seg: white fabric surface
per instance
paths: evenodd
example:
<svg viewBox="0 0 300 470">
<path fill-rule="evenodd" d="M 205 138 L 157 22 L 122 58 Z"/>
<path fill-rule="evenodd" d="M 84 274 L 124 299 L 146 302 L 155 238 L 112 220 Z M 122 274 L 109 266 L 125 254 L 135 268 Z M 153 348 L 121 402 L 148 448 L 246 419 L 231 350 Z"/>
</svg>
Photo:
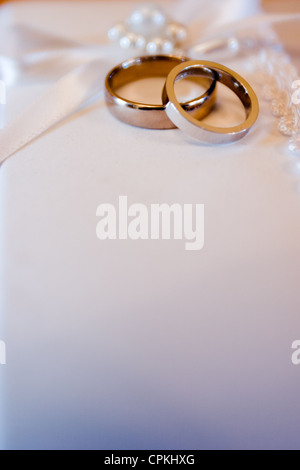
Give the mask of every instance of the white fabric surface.
<svg viewBox="0 0 300 470">
<path fill-rule="evenodd" d="M 268 106 L 262 105 L 259 121 L 253 132 L 237 145 L 216 147 L 202 147 L 191 142 L 178 130 L 164 132 L 135 129 L 117 121 L 110 115 L 102 99 L 25 148 L 2 165 L 0 172 L 1 311 L 0 338 L 7 343 L 7 366 L 0 366 L 2 408 L 0 442 L 2 448 L 192 449 L 269 448 L 299 448 L 300 406 L 300 369 L 291 364 L 291 343 L 300 338 L 299 293 L 300 263 L 300 222 L 299 167 L 296 160 L 286 150 L 286 140 L 278 134 Z M 117 203 L 119 195 L 127 195 L 130 203 L 204 203 L 206 210 L 206 245 L 202 252 L 185 252 L 183 242 L 100 242 L 96 237 L 96 207 L 103 202 Z M 75 40 L 97 38 L 103 40 L 107 28 L 131 11 L 135 2 L 103 2 L 18 4 L 0 11 L 0 22 L 23 23 Z M 27 83 L 8 90 L 7 119 L 12 120 L 45 88 L 45 84 Z"/>
</svg>

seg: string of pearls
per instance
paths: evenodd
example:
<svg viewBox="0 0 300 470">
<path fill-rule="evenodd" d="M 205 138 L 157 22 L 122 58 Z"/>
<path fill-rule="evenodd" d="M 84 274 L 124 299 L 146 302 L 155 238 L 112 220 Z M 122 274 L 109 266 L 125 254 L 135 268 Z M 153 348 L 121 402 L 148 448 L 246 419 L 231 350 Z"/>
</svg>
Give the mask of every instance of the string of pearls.
<svg viewBox="0 0 300 470">
<path fill-rule="evenodd" d="M 110 29 L 108 33 L 108 38 L 112 41 L 118 43 L 124 49 L 135 49 L 140 52 L 144 52 L 150 54 L 164 53 L 165 54 L 171 54 L 187 40 L 187 29 L 182 25 L 178 23 L 170 22 L 162 10 L 154 4 L 147 2 L 131 13 L 131 16 L 122 23 L 117 24 Z"/>
</svg>

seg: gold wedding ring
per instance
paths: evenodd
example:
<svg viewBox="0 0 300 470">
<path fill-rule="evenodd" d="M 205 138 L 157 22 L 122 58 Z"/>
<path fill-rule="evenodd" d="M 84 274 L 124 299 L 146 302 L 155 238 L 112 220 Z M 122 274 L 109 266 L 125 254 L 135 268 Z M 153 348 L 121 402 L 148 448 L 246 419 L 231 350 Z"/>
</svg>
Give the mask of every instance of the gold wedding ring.
<svg viewBox="0 0 300 470">
<path fill-rule="evenodd" d="M 110 71 L 106 78 L 106 102 L 112 114 L 120 120 L 134 126 L 151 129 L 172 129 L 176 127 L 176 123 L 167 115 L 166 110 L 168 102 L 152 105 L 144 103 L 140 103 L 128 100 L 118 94 L 121 87 L 128 84 L 141 79 L 148 78 L 162 77 L 167 78 L 171 71 L 178 65 L 184 65 L 188 59 L 184 57 L 174 56 L 159 55 L 157 56 L 148 56 L 127 60 Z M 203 95 L 196 99 L 180 105 L 186 114 L 194 117 L 194 119 L 201 119 L 208 115 L 214 106 L 216 101 L 216 75 L 213 70 L 207 69 L 205 76 L 197 77 L 198 82 L 206 87 L 207 91 Z"/>
<path fill-rule="evenodd" d="M 259 114 L 259 105 L 257 97 L 254 91 L 245 79 L 230 69 L 222 65 L 208 61 L 190 61 L 178 65 L 172 70 L 168 76 L 163 93 L 163 102 L 166 106 L 166 112 L 171 121 L 179 128 L 191 137 L 201 141 L 202 143 L 215 144 L 222 144 L 236 141 L 247 135 L 251 128 L 255 123 Z M 240 125 L 232 127 L 217 127 L 209 125 L 195 118 L 187 113 L 183 108 L 176 97 L 175 88 L 175 83 L 180 79 L 193 76 L 206 77 L 211 75 L 211 71 L 215 71 L 218 81 L 226 86 L 236 94 L 242 103 L 245 109 L 246 119 L 244 123 Z"/>
</svg>

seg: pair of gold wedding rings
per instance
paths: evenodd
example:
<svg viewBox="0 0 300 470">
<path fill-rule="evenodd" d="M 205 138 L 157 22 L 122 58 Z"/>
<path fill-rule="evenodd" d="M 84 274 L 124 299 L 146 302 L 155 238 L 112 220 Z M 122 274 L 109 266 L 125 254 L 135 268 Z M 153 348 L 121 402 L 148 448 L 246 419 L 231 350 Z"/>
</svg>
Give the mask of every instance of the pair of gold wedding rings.
<svg viewBox="0 0 300 470">
<path fill-rule="evenodd" d="M 106 78 L 106 102 L 112 114 L 120 120 L 134 126 L 151 129 L 166 129 L 179 128 L 191 137 L 207 144 L 222 144 L 236 141 L 247 135 L 250 130 L 257 120 L 259 112 L 259 104 L 255 93 L 247 81 L 230 69 L 217 63 L 206 61 L 191 61 L 184 57 L 164 55 L 148 56 L 131 59 L 122 63 L 109 72 Z M 212 126 L 202 121 L 211 111 L 215 105 L 217 97 L 217 82 L 224 84 L 236 94 L 245 108 L 246 119 L 241 125 L 230 127 L 218 127 Z M 118 94 L 120 89 L 131 82 L 146 78 L 162 77 L 166 77 L 161 104 L 153 105 L 128 100 Z M 205 86 L 207 90 L 203 95 L 192 101 L 181 103 L 177 99 L 175 91 L 175 83 L 179 80 L 187 77 L 196 77 L 200 84 Z"/>
</svg>

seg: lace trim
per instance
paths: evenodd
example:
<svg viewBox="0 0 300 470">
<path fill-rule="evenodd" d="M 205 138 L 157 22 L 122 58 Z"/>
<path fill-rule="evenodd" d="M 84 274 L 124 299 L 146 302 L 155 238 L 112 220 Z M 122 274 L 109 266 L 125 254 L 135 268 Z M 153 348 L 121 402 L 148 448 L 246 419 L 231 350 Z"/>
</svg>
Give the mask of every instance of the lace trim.
<svg viewBox="0 0 300 470">
<path fill-rule="evenodd" d="M 290 57 L 284 52 L 283 47 L 278 45 L 277 47 L 264 48 L 252 61 L 256 81 L 262 88 L 262 98 L 270 104 L 271 111 L 274 116 L 279 119 L 278 125 L 278 129 L 280 133 L 289 138 L 289 149 L 293 152 L 300 152 L 300 85 L 299 76 L 296 68 L 292 63 Z"/>
</svg>

